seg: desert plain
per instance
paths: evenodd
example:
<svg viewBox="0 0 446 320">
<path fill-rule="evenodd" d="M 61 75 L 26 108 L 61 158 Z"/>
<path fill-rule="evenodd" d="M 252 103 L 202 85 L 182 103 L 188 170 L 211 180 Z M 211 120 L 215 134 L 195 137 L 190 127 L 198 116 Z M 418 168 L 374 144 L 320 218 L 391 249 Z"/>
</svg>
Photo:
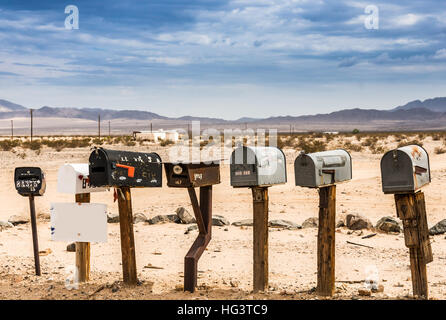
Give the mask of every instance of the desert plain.
<svg viewBox="0 0 446 320">
<path fill-rule="evenodd" d="M 58 150 L 45 146 L 37 151 L 18 147 L 15 151 L 0 151 L 1 162 L 0 173 L 0 221 L 6 221 L 13 215 L 29 217 L 28 199 L 17 194 L 13 182 L 14 168 L 20 166 L 39 166 L 46 172 L 47 188 L 45 195 L 36 199 L 42 277 L 35 276 L 30 222 L 0 230 L 0 299 L 326 299 L 315 295 L 317 264 L 316 250 L 317 228 L 311 227 L 299 229 L 269 228 L 269 289 L 264 292 L 252 294 L 252 227 L 233 226 L 234 222 L 252 218 L 252 199 L 250 189 L 235 189 L 230 186 L 228 164 L 221 165 L 221 184 L 213 186 L 213 214 L 223 216 L 231 225 L 213 226 L 211 242 L 199 262 L 198 290 L 194 293 L 186 293 L 182 291 L 184 257 L 197 235 L 197 231 L 185 232 L 190 225 L 174 223 L 150 224 L 142 222 L 134 224 L 139 285 L 133 288 L 127 287 L 122 283 L 122 276 L 119 223 L 108 223 L 108 243 L 91 243 L 91 268 L 90 281 L 79 285 L 78 289 L 67 289 L 64 282 L 75 262 L 75 253 L 66 251 L 68 243 L 51 241 L 49 211 L 51 202 L 74 202 L 74 195 L 57 193 L 57 174 L 59 167 L 65 163 L 87 163 L 91 147 L 66 148 Z M 336 294 L 331 299 L 412 299 L 412 288 L 408 250 L 405 246 L 403 233 L 386 233 L 372 228 L 355 231 L 340 226 L 336 231 Z M 432 182 L 422 189 L 425 193 L 429 228 L 446 218 L 446 153 L 442 152 L 445 138 L 427 134 L 412 137 L 390 134 L 379 136 L 371 148 L 366 142 L 360 151 L 351 151 L 353 166 L 353 180 L 337 185 L 337 220 L 341 220 L 348 214 L 357 214 L 369 219 L 373 226 L 384 216 L 396 217 L 393 195 L 384 195 L 381 189 L 380 162 L 383 152 L 416 138 L 423 144 L 430 156 Z M 287 159 L 288 183 L 269 188 L 269 220 L 286 220 L 301 225 L 306 219 L 318 216 L 318 190 L 294 186 L 294 160 L 301 150 L 289 143 L 283 146 Z M 193 213 L 186 189 L 168 189 L 164 178 L 163 188 L 132 189 L 133 214 L 142 213 L 149 219 L 159 215 L 174 214 L 177 208 L 182 207 Z M 434 259 L 427 267 L 430 299 L 446 299 L 446 239 L 444 235 L 430 236 Z M 164 160 L 170 147 L 148 142 L 134 145 L 102 145 L 103 147 L 134 151 L 158 152 Z M 366 297 L 359 295 L 370 268 L 378 270 L 379 283 L 385 290 Z M 326 149 L 362 144 L 367 139 L 366 135 L 362 137 L 336 135 L 326 140 Z M 91 202 L 107 204 L 108 212 L 116 215 L 118 208 L 111 191 L 91 194 Z M 369 246 L 365 247 L 347 243 L 347 241 Z M 362 238 L 374 233 L 372 238 Z"/>
</svg>

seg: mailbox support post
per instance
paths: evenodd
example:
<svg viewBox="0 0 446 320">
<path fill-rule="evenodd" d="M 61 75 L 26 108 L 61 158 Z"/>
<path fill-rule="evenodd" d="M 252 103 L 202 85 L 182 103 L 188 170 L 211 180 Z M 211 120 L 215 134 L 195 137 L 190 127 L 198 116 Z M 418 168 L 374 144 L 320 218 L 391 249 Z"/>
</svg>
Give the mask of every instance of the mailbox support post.
<svg viewBox="0 0 446 320">
<path fill-rule="evenodd" d="M 90 267 L 90 242 L 75 242 L 76 252 L 76 265 L 78 277 L 78 282 L 85 282 L 89 281 Z M 85 193 L 83 194 L 76 194 L 75 199 L 76 203 L 90 203 L 90 193 Z"/>
<path fill-rule="evenodd" d="M 401 194 L 395 194 L 395 198 L 397 215 L 403 222 L 404 235 L 405 239 L 405 245 L 409 248 L 411 273 L 413 289 L 413 294 L 419 298 L 428 299 L 428 285 L 426 264 L 433 261 L 432 251 L 430 243 L 427 222 L 424 193 L 418 192 L 417 193 Z"/>
<path fill-rule="evenodd" d="M 198 203 L 198 201 L 194 187 L 189 187 L 188 190 L 190 198 L 199 231 L 199 235 L 186 255 L 184 265 L 184 291 L 194 292 L 197 285 L 198 261 L 211 239 L 212 223 L 212 186 L 208 186 L 200 187 L 200 198 Z"/>
<path fill-rule="evenodd" d="M 137 276 L 136 259 L 133 226 L 133 221 L 131 197 L 131 192 L 129 187 L 119 187 L 117 190 L 117 194 L 119 211 L 120 225 L 121 247 L 122 257 L 123 279 L 125 284 L 130 285 L 137 285 Z"/>
<path fill-rule="evenodd" d="M 31 223 L 32 230 L 33 244 L 34 257 L 35 265 L 35 271 L 37 276 L 41 275 L 40 265 L 39 248 L 38 244 L 37 223 L 36 214 L 35 210 L 35 206 L 34 195 L 30 195 L 29 198 L 30 209 Z"/>
<path fill-rule="evenodd" d="M 253 278 L 254 292 L 265 291 L 268 287 L 268 187 L 252 187 L 253 207 Z"/>
<path fill-rule="evenodd" d="M 334 185 L 319 188 L 319 219 L 318 234 L 317 257 L 318 272 L 317 277 L 317 294 L 323 296 L 333 296 L 335 289 L 335 252 L 336 202 L 336 186 Z"/>
</svg>

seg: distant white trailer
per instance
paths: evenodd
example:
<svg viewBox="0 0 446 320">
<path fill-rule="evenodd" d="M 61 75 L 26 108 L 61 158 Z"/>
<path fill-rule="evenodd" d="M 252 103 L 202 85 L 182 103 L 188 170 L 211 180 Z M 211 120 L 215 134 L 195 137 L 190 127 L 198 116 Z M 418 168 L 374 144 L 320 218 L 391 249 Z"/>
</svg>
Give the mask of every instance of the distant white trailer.
<svg viewBox="0 0 446 320">
<path fill-rule="evenodd" d="M 175 130 L 171 130 L 165 131 L 161 129 L 160 130 L 152 131 L 135 131 L 133 134 L 134 138 L 137 139 L 141 140 L 145 139 L 157 142 L 164 140 L 170 140 L 176 143 L 179 139 L 179 133 Z"/>
</svg>

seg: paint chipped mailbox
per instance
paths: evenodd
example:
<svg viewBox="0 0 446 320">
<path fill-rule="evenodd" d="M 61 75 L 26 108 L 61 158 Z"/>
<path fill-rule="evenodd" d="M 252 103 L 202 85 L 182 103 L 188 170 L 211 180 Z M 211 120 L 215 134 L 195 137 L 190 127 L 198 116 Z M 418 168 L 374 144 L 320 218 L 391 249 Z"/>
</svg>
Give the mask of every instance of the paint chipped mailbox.
<svg viewBox="0 0 446 320">
<path fill-rule="evenodd" d="M 381 170 L 382 186 L 384 194 L 394 194 L 411 193 L 430 183 L 431 179 L 429 161 L 429 156 L 425 149 L 417 145 L 409 145 L 389 151 L 390 152 L 385 153 L 381 160 Z"/>
<path fill-rule="evenodd" d="M 162 164 L 160 156 L 155 153 L 129 152 L 127 151 L 109 150 L 100 148 L 96 148 L 91 154 L 89 160 L 89 177 L 91 186 L 96 187 L 162 187 Z"/>
<path fill-rule="evenodd" d="M 58 174 L 58 192 L 72 194 L 79 194 L 105 191 L 107 188 L 99 187 L 93 187 L 90 185 L 89 174 L 89 167 L 88 163 L 77 163 L 75 164 L 66 164 L 60 167 Z"/>
<path fill-rule="evenodd" d="M 19 167 L 15 168 L 14 181 L 16 189 L 20 195 L 25 196 L 42 196 L 45 192 L 46 188 L 46 184 L 45 175 L 42 169 L 37 167 Z"/>
<path fill-rule="evenodd" d="M 231 155 L 230 170 L 230 176 L 231 186 L 236 187 L 272 186 L 270 185 L 285 184 L 287 180 L 286 169 L 286 159 L 283 151 L 275 147 L 249 147 L 243 146 L 235 149 Z"/>
<path fill-rule="evenodd" d="M 218 161 L 213 161 L 210 163 L 177 163 L 179 164 L 171 163 L 164 163 L 167 180 L 167 185 L 170 187 L 178 187 L 182 188 L 195 187 L 201 187 L 208 186 L 220 183 L 220 166 Z"/>
<path fill-rule="evenodd" d="M 296 186 L 315 188 L 323 187 L 350 180 L 352 179 L 352 163 L 350 154 L 346 151 L 342 149 L 327 151 L 306 154 L 302 152 L 295 160 L 294 166 L 295 172 L 295 180 Z"/>
</svg>

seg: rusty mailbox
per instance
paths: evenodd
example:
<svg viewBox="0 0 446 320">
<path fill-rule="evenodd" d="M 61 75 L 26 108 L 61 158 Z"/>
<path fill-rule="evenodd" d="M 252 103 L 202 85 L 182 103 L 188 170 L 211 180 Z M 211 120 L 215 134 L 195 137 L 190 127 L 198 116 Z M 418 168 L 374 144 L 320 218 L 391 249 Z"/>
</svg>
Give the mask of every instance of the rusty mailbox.
<svg viewBox="0 0 446 320">
<path fill-rule="evenodd" d="M 286 163 L 285 155 L 281 149 L 274 147 L 254 147 L 242 146 L 237 148 L 232 152 L 230 164 L 230 174 L 231 186 L 236 187 L 240 187 L 269 186 L 279 184 L 283 184 L 287 182 Z"/>
<path fill-rule="evenodd" d="M 20 195 L 25 196 L 42 196 L 46 189 L 46 184 L 45 175 L 42 169 L 37 167 L 19 167 L 15 169 L 14 180 L 15 185 L 16 189 Z"/>
<path fill-rule="evenodd" d="M 385 194 L 401 194 L 418 191 L 422 187 L 430 183 L 431 179 L 428 154 L 425 149 L 417 145 L 409 145 L 389 151 L 390 152 L 385 153 L 381 160 L 381 167 L 382 189 Z"/>
<path fill-rule="evenodd" d="M 36 275 L 41 276 L 38 242 L 37 226 L 34 196 L 41 196 L 45 193 L 46 187 L 46 182 L 45 175 L 42 169 L 37 167 L 19 167 L 15 169 L 14 180 L 15 187 L 19 194 L 29 198 L 30 213 L 33 242 L 33 246 Z"/>
<path fill-rule="evenodd" d="M 299 186 L 313 188 L 317 188 L 347 181 L 352 179 L 352 165 L 350 153 L 342 149 L 334 150 L 305 154 L 303 151 L 295 160 L 294 166 L 295 170 L 295 180 L 296 186 Z"/>
<path fill-rule="evenodd" d="M 212 223 L 212 186 L 220 183 L 220 166 L 219 161 L 211 161 L 207 163 L 164 163 L 167 180 L 167 186 L 175 188 L 187 188 L 193 209 L 199 231 L 199 234 L 192 246 L 185 257 L 184 270 L 184 290 L 194 292 L 197 284 L 198 261 L 211 239 Z M 195 187 L 200 187 L 200 197 L 198 199 L 195 191 Z"/>
<path fill-rule="evenodd" d="M 160 156 L 155 153 L 149 153 L 109 150 L 101 148 L 96 148 L 91 154 L 89 160 L 89 177 L 91 186 L 96 187 L 162 187 L 162 165 Z"/>
</svg>

